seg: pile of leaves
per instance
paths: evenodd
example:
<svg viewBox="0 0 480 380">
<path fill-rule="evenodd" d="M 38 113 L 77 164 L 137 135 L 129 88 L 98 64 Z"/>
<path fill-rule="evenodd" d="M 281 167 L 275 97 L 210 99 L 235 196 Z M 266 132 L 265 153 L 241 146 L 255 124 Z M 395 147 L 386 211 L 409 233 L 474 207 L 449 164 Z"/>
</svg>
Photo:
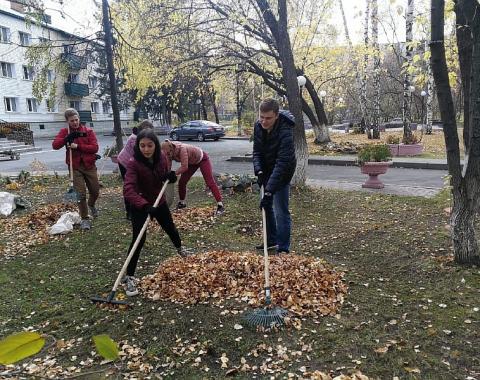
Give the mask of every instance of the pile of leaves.
<svg viewBox="0 0 480 380">
<path fill-rule="evenodd" d="M 254 307 L 258 307 L 264 304 L 264 290 L 263 257 L 257 254 L 248 252 L 242 253 L 223 251 L 213 251 L 185 258 L 172 258 L 165 261 L 154 274 L 143 277 L 140 286 L 145 296 L 155 301 L 162 300 L 188 304 L 210 301 L 220 305 L 226 298 L 246 302 Z M 270 261 L 271 286 L 273 297 L 273 303 L 286 309 L 298 316 L 335 315 L 343 302 L 347 287 L 343 281 L 343 273 L 335 271 L 320 260 L 310 257 L 292 255 L 271 256 Z"/>
<path fill-rule="evenodd" d="M 62 237 L 61 235 L 52 236 L 47 233 L 47 227 L 55 224 L 62 214 L 68 211 L 76 211 L 76 205 L 60 203 L 58 204 L 52 204 L 39 207 L 36 211 L 23 216 L 9 218 L 8 221 L 4 221 L 0 230 L 0 255 L 8 257 L 19 255 L 26 255 L 30 252 L 31 247 L 47 243 L 51 239 L 58 239 Z"/>
</svg>

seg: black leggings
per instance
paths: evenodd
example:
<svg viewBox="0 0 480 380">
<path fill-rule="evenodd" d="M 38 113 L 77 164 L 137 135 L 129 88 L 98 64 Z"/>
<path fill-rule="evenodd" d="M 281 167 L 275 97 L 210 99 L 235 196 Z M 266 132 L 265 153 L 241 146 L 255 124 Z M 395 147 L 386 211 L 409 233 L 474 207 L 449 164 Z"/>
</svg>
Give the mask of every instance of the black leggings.
<svg viewBox="0 0 480 380">
<path fill-rule="evenodd" d="M 167 234 L 176 248 L 181 248 L 181 240 L 178 231 L 175 226 L 169 208 L 165 202 L 158 206 L 158 214 L 155 218 L 162 228 Z M 131 250 L 145 222 L 148 215 L 145 211 L 131 207 L 131 219 L 133 235 L 131 243 L 128 252 Z M 146 239 L 146 230 L 127 267 L 127 275 L 134 276 L 140 253 Z"/>
<path fill-rule="evenodd" d="M 127 169 L 122 165 L 123 164 L 118 163 L 119 170 L 123 181 L 125 180 L 125 177 Z M 125 211 L 128 212 L 126 213 L 130 215 L 130 206 L 128 201 L 124 197 Z"/>
</svg>

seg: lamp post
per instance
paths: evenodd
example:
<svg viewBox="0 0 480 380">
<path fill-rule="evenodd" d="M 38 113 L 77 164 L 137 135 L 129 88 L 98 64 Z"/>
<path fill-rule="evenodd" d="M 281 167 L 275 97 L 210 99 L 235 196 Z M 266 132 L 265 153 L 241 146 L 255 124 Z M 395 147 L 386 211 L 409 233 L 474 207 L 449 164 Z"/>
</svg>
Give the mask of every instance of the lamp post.
<svg viewBox="0 0 480 380">
<path fill-rule="evenodd" d="M 299 88 L 300 99 L 301 97 L 302 99 L 302 92 L 304 85 L 305 87 L 306 82 L 306 78 L 302 75 L 298 76 L 297 77 L 297 81 Z"/>
<path fill-rule="evenodd" d="M 319 93 L 321 102 L 322 102 L 322 104 L 324 103 L 324 99 L 326 95 L 326 91 L 325 90 L 321 90 Z"/>
<path fill-rule="evenodd" d="M 198 113 L 198 118 L 200 121 L 201 117 L 201 99 L 199 98 L 198 97 L 195 103 L 197 105 Z"/>
<path fill-rule="evenodd" d="M 422 104 L 421 117 L 422 131 L 423 129 L 425 124 L 424 120 L 425 116 L 425 102 L 427 94 L 427 92 L 423 90 L 422 90 L 420 94 L 422 98 Z"/>
</svg>

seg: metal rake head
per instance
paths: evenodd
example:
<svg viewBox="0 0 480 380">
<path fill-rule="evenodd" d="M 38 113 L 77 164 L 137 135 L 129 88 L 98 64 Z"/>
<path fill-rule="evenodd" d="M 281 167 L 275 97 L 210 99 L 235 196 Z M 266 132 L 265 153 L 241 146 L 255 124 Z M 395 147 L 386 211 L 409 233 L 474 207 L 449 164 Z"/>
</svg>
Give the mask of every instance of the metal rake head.
<svg viewBox="0 0 480 380">
<path fill-rule="evenodd" d="M 246 322 L 252 326 L 257 327 L 269 328 L 281 326 L 285 324 L 285 318 L 288 314 L 287 310 L 283 309 L 279 307 L 273 308 L 265 308 L 257 309 L 245 315 Z"/>
</svg>

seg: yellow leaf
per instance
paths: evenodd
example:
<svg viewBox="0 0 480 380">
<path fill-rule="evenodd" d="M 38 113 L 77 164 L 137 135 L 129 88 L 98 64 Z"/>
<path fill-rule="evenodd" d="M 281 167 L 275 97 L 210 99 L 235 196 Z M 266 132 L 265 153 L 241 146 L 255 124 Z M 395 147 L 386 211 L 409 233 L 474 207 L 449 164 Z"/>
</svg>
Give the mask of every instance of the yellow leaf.
<svg viewBox="0 0 480 380">
<path fill-rule="evenodd" d="M 0 364 L 5 365 L 12 364 L 37 353 L 42 349 L 45 343 L 45 339 L 35 332 L 20 332 L 22 333 L 13 334 L 5 338 L 0 341 Z"/>
</svg>

